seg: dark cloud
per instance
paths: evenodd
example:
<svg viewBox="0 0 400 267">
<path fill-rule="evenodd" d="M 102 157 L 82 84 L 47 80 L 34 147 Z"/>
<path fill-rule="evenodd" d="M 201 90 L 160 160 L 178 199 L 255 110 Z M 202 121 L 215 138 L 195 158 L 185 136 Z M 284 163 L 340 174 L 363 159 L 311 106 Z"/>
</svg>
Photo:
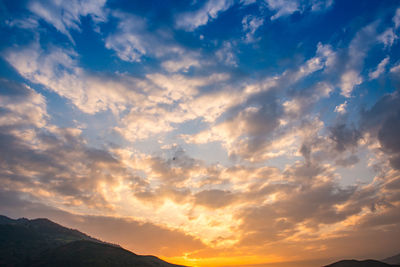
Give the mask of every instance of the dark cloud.
<svg viewBox="0 0 400 267">
<path fill-rule="evenodd" d="M 278 194 L 275 200 L 271 203 L 244 209 L 237 216 L 243 221 L 241 228 L 245 236 L 243 242 L 262 242 L 262 240 L 270 240 L 267 242 L 281 240 L 293 235 L 298 231 L 296 226 L 301 224 L 311 229 L 317 229 L 324 224 L 331 224 L 342 221 L 360 211 L 350 209 L 338 210 L 335 206 L 344 204 L 351 200 L 356 191 L 356 187 L 352 187 L 345 189 L 332 182 L 321 179 L 313 178 L 310 183 L 299 182 L 299 178 L 293 178 L 291 186 L 277 187 L 277 191 L 273 190 L 268 193 Z M 295 170 L 291 175 L 297 175 Z"/>
<path fill-rule="evenodd" d="M 400 133 L 400 109 L 397 114 L 389 117 L 383 124 L 381 128 L 378 133 L 378 138 L 382 147 L 385 152 L 389 154 L 390 158 L 389 159 L 392 167 L 396 169 L 400 170 L 400 137 L 399 139 Z"/>
<path fill-rule="evenodd" d="M 2 95 L 2 97 L 12 97 L 13 101 L 16 102 L 19 100 L 24 100 L 24 98 L 29 96 L 31 92 L 28 88 L 20 83 L 0 77 L 0 95 Z"/>
<path fill-rule="evenodd" d="M 366 109 L 362 110 L 361 115 L 361 129 L 364 131 L 369 131 L 375 133 L 378 131 L 382 123 L 390 117 L 394 115 L 399 112 L 400 102 L 399 91 L 395 91 L 394 93 L 385 95 L 376 102 L 370 109 Z"/>
<path fill-rule="evenodd" d="M 256 162 L 258 154 L 263 152 L 268 145 L 273 139 L 276 131 L 280 124 L 279 120 L 283 114 L 283 110 L 282 106 L 279 102 L 275 90 L 265 92 L 259 93 L 251 97 L 244 103 L 231 108 L 223 116 L 229 118 L 222 123 L 227 124 L 227 129 L 234 138 L 233 150 L 231 154 L 232 157 L 239 156 L 245 159 L 250 159 Z"/>
<path fill-rule="evenodd" d="M 359 159 L 357 155 L 351 155 L 345 158 L 340 158 L 335 161 L 335 165 L 336 164 L 340 166 L 347 167 L 352 166 L 358 163 L 359 161 Z"/>
<path fill-rule="evenodd" d="M 195 160 L 187 155 L 182 151 L 178 151 L 173 154 L 170 158 L 164 158 L 160 156 L 155 156 L 150 159 L 150 164 L 153 172 L 156 177 L 165 183 L 170 184 L 182 182 L 186 180 L 190 177 L 190 171 L 194 169 L 199 166 L 200 162 Z"/>
<path fill-rule="evenodd" d="M 190 189 L 185 187 L 181 188 L 176 187 L 172 185 L 161 184 L 158 188 L 154 189 L 149 187 L 134 190 L 133 194 L 140 200 L 155 207 L 161 204 L 168 199 L 180 204 L 190 202 L 191 193 Z"/>
<path fill-rule="evenodd" d="M 355 128 L 342 123 L 339 124 L 334 126 L 330 128 L 330 138 L 334 141 L 336 150 L 340 152 L 351 149 L 357 147 L 358 142 L 362 136 L 361 132 Z"/>
<path fill-rule="evenodd" d="M 400 102 L 399 91 L 395 91 L 394 93 L 386 95 L 376 102 L 374 106 L 371 109 L 362 111 L 361 125 L 361 129 L 377 137 L 381 146 L 383 152 L 388 155 L 392 167 L 399 170 L 400 168 L 400 141 L 399 137 L 400 125 Z"/>
<path fill-rule="evenodd" d="M 198 193 L 194 195 L 196 205 L 200 205 L 213 209 L 224 207 L 228 205 L 233 204 L 236 199 L 235 194 L 234 194 L 229 191 L 214 189 L 210 190 L 205 190 Z"/>
</svg>

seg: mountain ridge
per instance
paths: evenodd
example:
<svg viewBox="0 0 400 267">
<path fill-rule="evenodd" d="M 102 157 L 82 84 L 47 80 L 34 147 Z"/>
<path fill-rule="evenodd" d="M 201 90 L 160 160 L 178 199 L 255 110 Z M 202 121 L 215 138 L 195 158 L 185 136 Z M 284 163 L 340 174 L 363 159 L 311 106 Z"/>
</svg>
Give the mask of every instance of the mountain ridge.
<svg viewBox="0 0 400 267">
<path fill-rule="evenodd" d="M 380 261 L 387 263 L 388 264 L 395 264 L 400 265 L 400 253 L 398 254 L 397 254 L 393 256 L 386 258 Z"/>
<path fill-rule="evenodd" d="M 360 261 L 352 259 L 353 260 L 342 260 L 322 267 L 399 267 L 400 265 L 394 265 L 390 264 L 380 261 L 369 259 Z"/>
<path fill-rule="evenodd" d="M 117 266 L 128 267 L 132 266 L 155 267 L 176 267 L 181 266 L 168 263 L 154 256 L 141 256 L 125 249 L 118 245 L 105 242 L 90 236 L 75 229 L 70 229 L 44 218 L 33 219 L 31 220 L 24 218 L 12 219 L 0 214 L 0 266 L 13 266 L 18 267 L 33 266 L 37 267 L 64 266 L 110 266 L 108 267 Z"/>
</svg>

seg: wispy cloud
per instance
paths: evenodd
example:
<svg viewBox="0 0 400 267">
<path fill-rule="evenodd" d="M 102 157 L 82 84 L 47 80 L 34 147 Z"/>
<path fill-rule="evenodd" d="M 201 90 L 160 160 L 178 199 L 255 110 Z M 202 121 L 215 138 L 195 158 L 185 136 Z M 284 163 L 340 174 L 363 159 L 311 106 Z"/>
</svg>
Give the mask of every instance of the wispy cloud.
<svg viewBox="0 0 400 267">
<path fill-rule="evenodd" d="M 177 15 L 175 23 L 177 27 L 188 31 L 192 31 L 201 26 L 206 25 L 210 21 L 217 18 L 220 13 L 225 11 L 231 7 L 235 2 L 232 0 L 209 0 L 201 7 L 197 10 L 189 12 L 185 12 Z"/>
<path fill-rule="evenodd" d="M 74 42 L 70 32 L 72 30 L 80 31 L 81 17 L 89 16 L 96 22 L 106 21 L 107 17 L 104 8 L 106 0 L 97 0 L 85 1 L 75 0 L 67 2 L 62 2 L 54 0 L 42 1 L 31 0 L 28 5 L 28 9 L 37 16 L 53 26 L 59 31 L 64 34 L 73 42 Z"/>
</svg>

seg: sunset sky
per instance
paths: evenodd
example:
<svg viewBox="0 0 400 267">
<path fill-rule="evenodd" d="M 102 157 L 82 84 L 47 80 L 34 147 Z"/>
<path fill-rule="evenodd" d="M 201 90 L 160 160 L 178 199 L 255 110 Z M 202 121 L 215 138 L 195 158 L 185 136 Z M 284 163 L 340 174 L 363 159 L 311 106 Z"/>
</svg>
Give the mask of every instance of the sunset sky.
<svg viewBox="0 0 400 267">
<path fill-rule="evenodd" d="M 23 217 L 32 218 L 45 217 L 103 240 L 116 243 L 136 253 L 156 255 L 170 262 L 196 266 L 271 266 L 310 267 L 344 258 L 384 258 L 400 252 L 400 2 L 396 0 L 188 0 L 184 1 L 54 0 L 2 0 L 0 8 L 0 214 L 15 218 Z"/>
</svg>

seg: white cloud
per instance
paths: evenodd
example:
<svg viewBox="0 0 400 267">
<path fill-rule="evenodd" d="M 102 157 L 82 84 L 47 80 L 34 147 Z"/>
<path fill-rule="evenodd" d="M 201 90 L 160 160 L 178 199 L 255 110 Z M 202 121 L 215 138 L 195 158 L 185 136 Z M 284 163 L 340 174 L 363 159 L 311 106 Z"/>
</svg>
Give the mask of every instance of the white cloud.
<svg viewBox="0 0 400 267">
<path fill-rule="evenodd" d="M 216 55 L 219 61 L 227 65 L 233 66 L 236 67 L 237 65 L 237 60 L 236 56 L 234 52 L 234 47 L 231 42 L 225 41 L 227 42 L 224 42 L 222 47 L 218 50 L 217 49 Z"/>
<path fill-rule="evenodd" d="M 198 97 L 200 87 L 224 82 L 230 78 L 228 74 L 220 73 L 207 76 L 189 77 L 180 74 L 170 75 L 165 75 L 157 73 L 148 74 L 143 80 L 120 74 L 108 77 L 95 76 L 86 72 L 79 66 L 74 52 L 54 47 L 45 52 L 36 43 L 28 47 L 21 49 L 9 50 L 5 57 L 8 62 L 24 77 L 35 83 L 39 83 L 48 89 L 67 99 L 84 113 L 93 114 L 103 111 L 111 110 L 116 117 L 118 125 L 115 129 L 124 137 L 129 140 L 133 140 L 137 138 L 143 139 L 155 134 L 167 132 L 173 130 L 172 123 L 181 123 L 198 117 L 209 120 L 222 112 L 228 104 L 216 107 L 208 107 L 205 112 L 199 105 L 208 97 L 204 96 Z M 216 101 L 208 101 L 207 106 Z"/>
<path fill-rule="evenodd" d="M 324 10 L 332 6 L 334 0 L 313 0 L 312 3 L 311 10 L 314 11 L 319 11 Z"/>
<path fill-rule="evenodd" d="M 232 6 L 234 2 L 233 0 L 210 0 L 202 6 L 203 7 L 198 10 L 191 12 L 182 13 L 177 16 L 175 23 L 177 27 L 188 31 L 192 31 L 199 27 L 199 26 L 206 25 L 209 21 L 218 17 L 219 13 L 224 12 Z"/>
<path fill-rule="evenodd" d="M 253 4 L 257 2 L 257 0 L 240 0 L 240 4 L 241 3 L 244 5 L 249 5 Z"/>
<path fill-rule="evenodd" d="M 81 68 L 77 65 L 76 54 L 71 51 L 53 47 L 46 51 L 41 50 L 38 44 L 34 44 L 30 46 L 22 49 L 11 50 L 6 54 L 5 58 L 21 75 L 35 83 L 41 84 L 50 90 L 69 100 L 83 112 L 91 114 L 109 109 L 116 113 L 120 112 L 126 108 L 129 102 L 134 103 L 138 101 L 143 97 L 140 92 L 135 90 L 143 85 L 140 81 L 132 78 L 120 76 L 118 82 L 111 79 L 107 80 L 103 78 L 89 75 Z"/>
<path fill-rule="evenodd" d="M 7 20 L 6 23 L 9 27 L 16 27 L 26 29 L 35 29 L 37 28 L 39 24 L 38 21 L 32 18 L 29 18 L 25 19 L 21 19 Z"/>
<path fill-rule="evenodd" d="M 106 21 L 106 15 L 103 9 L 106 0 L 74 0 L 66 1 L 50 0 L 40 1 L 34 0 L 29 3 L 28 7 L 30 11 L 53 26 L 59 31 L 67 36 L 73 43 L 73 39 L 68 30 L 72 29 L 80 31 L 80 17 L 90 15 L 94 21 Z"/>
<path fill-rule="evenodd" d="M 390 67 L 390 72 L 393 73 L 400 72 L 400 64 L 398 64 L 396 65 L 391 68 Z"/>
<path fill-rule="evenodd" d="M 150 74 L 146 77 L 153 85 L 151 94 L 147 97 L 146 101 L 138 104 L 130 110 L 129 114 L 122 118 L 120 125 L 114 129 L 127 140 L 134 141 L 140 139 L 145 139 L 151 136 L 171 131 L 175 128 L 172 124 L 179 124 L 192 119 L 203 118 L 207 120 L 210 116 L 214 116 L 219 111 L 209 108 L 210 103 L 216 103 L 212 102 L 205 103 L 200 100 L 207 98 L 206 96 L 202 97 L 198 97 L 198 87 L 220 82 L 229 78 L 229 76 L 224 74 L 215 74 L 208 77 L 201 77 L 189 78 L 178 74 L 169 76 L 160 74 Z M 199 103 L 203 104 L 199 109 Z"/>
<path fill-rule="evenodd" d="M 377 37 L 378 41 L 384 44 L 385 47 L 391 47 L 396 39 L 398 39 L 398 37 L 394 32 L 392 28 L 388 28 L 388 29 Z"/>
<path fill-rule="evenodd" d="M 178 45 L 169 31 L 160 29 L 149 31 L 148 28 L 148 22 L 144 18 L 135 16 L 131 14 L 119 12 L 113 12 L 112 16 L 118 20 L 117 30 L 106 37 L 105 42 L 106 48 L 114 50 L 119 58 L 125 61 L 132 62 L 140 62 L 143 56 L 152 56 L 158 58 L 166 58 L 170 61 L 173 56 L 175 61 L 180 61 L 184 60 L 187 51 L 182 47 Z"/>
<path fill-rule="evenodd" d="M 177 72 L 181 71 L 186 72 L 188 71 L 190 67 L 199 67 L 200 65 L 200 61 L 192 57 L 183 56 L 181 59 L 173 60 L 169 60 L 165 61 L 161 64 L 163 68 L 169 72 Z"/>
<path fill-rule="evenodd" d="M 116 32 L 110 35 L 106 38 L 105 43 L 106 48 L 116 51 L 118 57 L 125 61 L 129 61 L 132 62 L 136 61 L 140 61 L 141 56 L 145 55 L 149 46 L 148 46 L 145 35 L 145 21 L 141 18 L 140 18 L 119 13 L 114 13 L 114 16 L 120 19 Z"/>
<path fill-rule="evenodd" d="M 297 11 L 302 12 L 307 8 L 311 7 L 311 11 L 315 12 L 318 11 L 322 11 L 328 8 L 333 4 L 333 0 L 313 0 L 309 1 L 289 0 L 264 0 L 267 4 L 269 9 L 276 12 L 272 17 L 271 15 L 271 20 L 274 20 L 284 16 L 290 15 Z"/>
<path fill-rule="evenodd" d="M 333 51 L 331 46 L 329 45 L 324 45 L 320 43 L 318 43 L 317 48 L 316 55 L 308 60 L 302 65 L 300 66 L 299 70 L 294 73 L 293 81 L 297 81 L 302 78 L 307 76 L 315 72 L 324 68 L 330 68 L 334 62 L 336 57 L 336 53 Z"/>
<path fill-rule="evenodd" d="M 385 72 L 385 69 L 387 65 L 389 62 L 389 56 L 385 58 L 384 58 L 378 65 L 375 71 L 371 71 L 369 74 L 370 81 L 371 80 L 378 78 L 381 74 Z"/>
<path fill-rule="evenodd" d="M 344 114 L 348 111 L 346 110 L 347 106 L 347 101 L 345 101 L 345 102 L 337 106 L 336 106 L 334 111 L 340 114 Z"/>
<path fill-rule="evenodd" d="M 299 10 L 300 6 L 299 7 L 299 2 L 296 0 L 287 0 L 289 1 L 281 0 L 265 0 L 269 8 L 270 9 L 277 12 L 272 16 L 271 15 L 271 20 L 274 20 L 280 17 L 287 15 L 289 15 Z"/>
<path fill-rule="evenodd" d="M 243 31 L 246 32 L 245 42 L 251 42 L 255 41 L 254 36 L 256 30 L 263 25 L 264 21 L 265 20 L 261 17 L 255 17 L 251 15 L 248 15 L 243 18 L 242 23 L 243 27 Z"/>
<path fill-rule="evenodd" d="M 362 77 L 359 76 L 359 73 L 354 70 L 350 70 L 341 75 L 341 81 L 340 85 L 341 89 L 341 94 L 346 97 L 350 97 L 353 90 L 355 86 L 359 85 L 363 82 Z"/>
<path fill-rule="evenodd" d="M 15 127 L 15 126 L 28 125 L 38 128 L 46 127 L 48 116 L 46 108 L 46 100 L 44 96 L 38 93 L 26 85 L 15 83 L 2 78 L 0 78 L 0 86 L 3 92 L 11 91 L 12 94 L 0 94 L 0 107 L 3 112 L 2 116 L 0 116 L 0 126 Z"/>
<path fill-rule="evenodd" d="M 395 25 L 395 29 L 397 29 L 400 25 L 400 9 L 399 7 L 396 11 L 396 13 L 392 20 L 393 20 L 393 21 Z"/>
<path fill-rule="evenodd" d="M 117 132 L 127 140 L 133 141 L 141 139 L 145 139 L 153 135 L 161 133 L 168 132 L 174 129 L 170 124 L 170 122 L 165 120 L 165 115 L 163 110 L 156 110 L 148 112 L 144 111 L 144 112 L 132 109 L 129 114 L 123 117 L 121 121 L 120 126 L 114 128 Z"/>
</svg>

